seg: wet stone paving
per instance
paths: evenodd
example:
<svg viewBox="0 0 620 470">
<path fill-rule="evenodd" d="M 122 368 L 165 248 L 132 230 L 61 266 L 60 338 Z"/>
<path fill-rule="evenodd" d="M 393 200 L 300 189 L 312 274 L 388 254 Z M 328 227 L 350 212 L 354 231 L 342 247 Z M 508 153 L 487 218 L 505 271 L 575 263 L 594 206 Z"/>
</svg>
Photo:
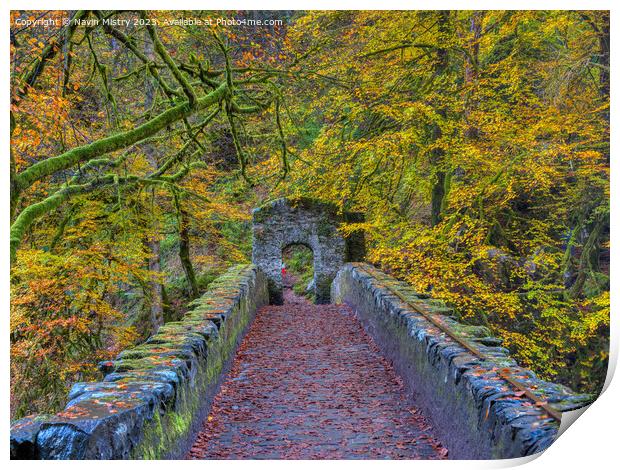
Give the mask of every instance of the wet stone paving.
<svg viewBox="0 0 620 470">
<path fill-rule="evenodd" d="M 401 380 L 364 330 L 349 308 L 342 305 L 315 305 L 286 289 L 285 304 L 280 306 L 270 305 L 259 310 L 255 319 L 238 350 L 231 369 L 214 400 L 211 411 L 187 458 L 192 459 L 442 459 L 448 457 L 448 452 L 433 436 L 432 427 L 407 396 Z"/>
</svg>

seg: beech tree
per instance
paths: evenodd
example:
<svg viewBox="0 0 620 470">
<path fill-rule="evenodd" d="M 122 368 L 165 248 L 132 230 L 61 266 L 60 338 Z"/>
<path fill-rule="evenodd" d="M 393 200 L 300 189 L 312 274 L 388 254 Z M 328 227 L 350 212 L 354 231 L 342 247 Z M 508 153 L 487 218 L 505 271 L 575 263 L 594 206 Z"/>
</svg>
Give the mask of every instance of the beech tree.
<svg viewBox="0 0 620 470">
<path fill-rule="evenodd" d="M 154 185 L 174 186 L 193 169 L 204 165 L 196 159 L 203 147 L 199 137 L 206 126 L 221 112 L 226 116 L 237 153 L 241 175 L 246 178 L 247 158 L 239 142 L 237 127 L 243 116 L 266 109 L 274 99 L 273 85 L 268 86 L 272 74 L 268 71 L 236 70 L 232 67 L 228 49 L 215 29 L 211 30 L 214 48 L 221 54 L 222 68 L 214 69 L 208 61 L 199 61 L 193 53 L 181 58 L 172 56 L 160 38 L 156 27 L 150 23 L 148 14 L 144 12 L 140 15 L 157 57 L 149 57 L 136 45 L 142 27 L 129 35 L 106 22 L 126 13 L 77 11 L 70 24 L 64 28 L 65 54 L 70 58 L 81 47 L 88 47 L 94 73 L 101 75 L 106 101 L 115 106 L 120 102 L 114 94 L 122 91 L 113 84 L 141 75 L 154 82 L 160 97 L 149 111 L 140 116 L 134 116 L 130 124 L 84 145 L 80 145 L 26 166 L 11 164 L 11 256 L 13 260 L 26 231 L 36 221 L 76 195 L 96 191 L 105 186 L 147 187 Z M 142 143 L 161 132 L 175 132 L 177 125 L 182 125 L 179 135 L 187 139 L 187 144 L 176 154 L 170 156 L 147 174 L 129 174 L 105 173 L 102 169 L 117 168 L 124 162 L 124 156 L 116 153 Z M 14 81 L 14 102 L 12 106 L 12 134 L 20 109 L 19 103 L 36 84 L 47 63 L 63 53 L 62 44 L 53 36 L 43 47 L 39 55 Z M 102 62 L 96 42 L 114 38 L 125 51 L 115 51 L 119 56 L 127 51 L 137 59 L 131 61 L 131 68 L 123 71 L 122 75 Z M 25 201 L 23 196 L 33 185 L 61 173 L 68 178 L 67 182 L 42 199 Z M 82 27 L 76 22 L 91 17 L 99 19 L 95 27 Z M 71 84 L 71 67 L 66 67 L 64 83 Z M 14 44 L 15 56 L 19 55 L 19 48 Z"/>
<path fill-rule="evenodd" d="M 575 388 L 601 387 L 605 377 L 609 297 L 609 119 L 609 19 L 606 12 L 461 11 L 353 12 L 310 12 L 299 19 L 288 33 L 294 55 L 307 55 L 321 76 L 306 74 L 299 83 L 288 83 L 287 102 L 294 111 L 288 135 L 306 134 L 291 143 L 290 179 L 276 193 L 325 197 L 347 210 L 366 212 L 366 224 L 352 224 L 348 230 L 365 229 L 370 244 L 369 259 L 414 286 L 456 306 L 463 320 L 490 326 L 521 362 L 548 379 L 564 381 Z"/>
</svg>

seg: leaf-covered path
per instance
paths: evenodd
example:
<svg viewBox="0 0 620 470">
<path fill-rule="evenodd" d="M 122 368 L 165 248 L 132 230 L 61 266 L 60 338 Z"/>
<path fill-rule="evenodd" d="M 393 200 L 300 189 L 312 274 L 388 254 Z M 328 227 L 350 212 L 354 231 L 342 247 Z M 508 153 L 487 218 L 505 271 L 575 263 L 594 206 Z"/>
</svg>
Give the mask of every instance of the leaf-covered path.
<svg viewBox="0 0 620 470">
<path fill-rule="evenodd" d="M 432 459 L 445 458 L 448 452 L 433 436 L 431 426 L 406 396 L 401 381 L 347 306 L 314 305 L 286 290 L 284 305 L 262 307 L 240 347 L 230 371 L 213 403 L 211 413 L 188 456 L 192 459 L 383 459 Z"/>
</svg>

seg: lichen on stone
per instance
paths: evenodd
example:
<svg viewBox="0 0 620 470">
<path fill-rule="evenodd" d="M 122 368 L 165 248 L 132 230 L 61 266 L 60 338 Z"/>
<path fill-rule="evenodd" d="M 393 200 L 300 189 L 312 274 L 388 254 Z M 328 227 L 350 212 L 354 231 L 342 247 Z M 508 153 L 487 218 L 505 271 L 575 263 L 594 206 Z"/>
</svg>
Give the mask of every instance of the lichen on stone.
<svg viewBox="0 0 620 470">
<path fill-rule="evenodd" d="M 193 307 L 181 321 L 168 323 L 144 343 L 120 353 L 115 360 L 100 362 L 100 369 L 106 374 L 102 382 L 76 383 L 71 390 L 67 407 L 57 415 L 33 417 L 13 423 L 11 430 L 11 458 L 92 459 L 155 459 L 181 456 L 184 444 L 191 438 L 193 422 L 201 419 L 208 408 L 209 398 L 215 393 L 219 379 L 257 308 L 268 301 L 266 278 L 253 265 L 234 266 L 212 283 L 208 292 L 194 302 Z"/>
</svg>

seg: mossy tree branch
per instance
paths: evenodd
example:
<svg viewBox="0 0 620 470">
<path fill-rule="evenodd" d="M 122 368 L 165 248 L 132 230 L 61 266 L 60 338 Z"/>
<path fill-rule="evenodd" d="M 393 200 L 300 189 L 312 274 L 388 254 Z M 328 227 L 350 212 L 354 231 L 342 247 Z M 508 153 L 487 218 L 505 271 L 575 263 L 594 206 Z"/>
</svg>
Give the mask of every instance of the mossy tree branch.
<svg viewBox="0 0 620 470">
<path fill-rule="evenodd" d="M 144 63 L 148 71 L 168 97 L 177 96 L 181 96 L 181 93 L 167 84 L 161 76 L 159 72 L 159 65 L 151 61 L 135 44 L 134 40 L 121 31 L 115 28 L 108 23 L 104 23 L 103 26 L 105 32 L 113 37 L 123 44 L 128 49 L 140 60 Z M 97 10 L 96 14 L 100 20 L 104 18 L 103 14 Z"/>
<path fill-rule="evenodd" d="M 227 93 L 227 86 L 224 82 L 215 90 L 209 94 L 198 99 L 196 107 L 191 108 L 187 100 L 163 112 L 149 121 L 133 129 L 116 134 L 70 150 L 60 155 L 37 163 L 15 176 L 15 188 L 19 191 L 25 190 L 38 180 L 62 170 L 66 170 L 77 164 L 124 148 L 151 136 L 182 118 L 192 115 L 197 111 L 208 107 L 219 102 Z"/>
<path fill-rule="evenodd" d="M 42 201 L 30 205 L 21 211 L 11 226 L 10 233 L 10 251 L 11 261 L 15 260 L 16 252 L 26 232 L 35 221 L 57 208 L 64 202 L 69 200 L 72 196 L 92 192 L 107 187 L 136 184 L 145 186 L 152 185 L 162 185 L 175 188 L 175 184 L 189 174 L 194 169 L 207 167 L 204 162 L 198 161 L 186 165 L 174 174 L 168 175 L 151 174 L 143 177 L 136 175 L 119 176 L 115 174 L 108 174 L 94 178 L 89 182 L 81 184 L 66 184 Z M 181 191 L 185 192 L 181 187 Z"/>
<path fill-rule="evenodd" d="M 193 108 L 197 102 L 197 97 L 195 92 L 185 75 L 183 75 L 161 41 L 153 25 L 147 22 L 147 29 L 157 53 L 161 58 L 170 70 L 172 74 L 179 83 L 188 99 L 189 106 Z M 145 12 L 143 11 L 141 15 L 143 19 L 148 19 Z"/>
<path fill-rule="evenodd" d="M 264 111 L 271 103 L 273 94 L 272 90 L 262 90 L 266 94 L 257 99 L 246 94 L 257 90 L 243 90 L 243 84 L 235 84 L 230 56 L 227 48 L 214 31 L 214 36 L 225 60 L 225 76 L 222 82 L 213 80 L 222 72 L 213 73 L 194 60 L 193 65 L 180 67 L 170 55 L 152 25 L 146 28 L 158 56 L 164 65 L 149 58 L 137 45 L 132 37 L 106 23 L 101 22 L 104 33 L 114 38 L 140 61 L 139 68 L 151 74 L 170 103 L 167 108 L 152 118 L 153 108 L 144 116 L 145 122 L 132 128 L 66 151 L 58 155 L 37 162 L 17 173 L 11 172 L 11 256 L 12 260 L 26 232 L 35 220 L 55 209 L 74 194 L 83 193 L 107 185 L 117 186 L 130 183 L 174 185 L 194 169 L 204 166 L 202 162 L 196 160 L 205 149 L 197 137 L 204 132 L 204 127 L 224 109 L 231 130 L 242 176 L 248 183 L 253 184 L 246 173 L 247 161 L 238 133 L 239 116 Z M 165 129 L 168 136 L 186 134 L 186 141 L 180 151 L 168 158 L 148 175 L 120 177 L 118 173 L 101 175 L 105 169 L 116 168 L 126 160 L 132 146 L 155 139 Z M 63 171 L 72 171 L 72 175 L 63 186 L 42 200 L 28 205 L 16 214 L 23 193 L 36 183 Z M 107 74 L 97 57 L 91 36 L 95 30 L 86 28 L 82 39 L 74 45 L 86 44 L 94 59 L 94 68 L 100 73 L 104 90 L 109 100 L 114 104 L 110 92 L 108 79 L 115 80 Z M 160 72 L 165 66 L 168 70 L 181 87 L 176 89 L 165 81 Z M 189 117 L 209 109 L 207 116 L 197 123 L 190 123 Z M 95 11 L 94 15 L 100 20 L 118 14 Z M 170 127 L 181 120 L 185 125 L 185 131 L 175 131 Z M 197 84 L 204 85 L 205 95 L 199 96 L 193 88 Z M 114 158 L 107 155 L 120 150 L 126 150 L 122 156 Z M 88 16 L 89 12 L 78 12 L 75 17 Z M 199 149 L 191 153 L 186 151 L 193 145 Z M 192 77 L 197 77 L 200 81 L 192 84 Z M 266 76 L 259 83 L 266 85 Z M 277 120 L 281 132 L 281 126 L 278 115 Z M 80 184 L 91 177 L 90 182 Z M 179 102 L 185 95 L 187 100 Z"/>
</svg>

